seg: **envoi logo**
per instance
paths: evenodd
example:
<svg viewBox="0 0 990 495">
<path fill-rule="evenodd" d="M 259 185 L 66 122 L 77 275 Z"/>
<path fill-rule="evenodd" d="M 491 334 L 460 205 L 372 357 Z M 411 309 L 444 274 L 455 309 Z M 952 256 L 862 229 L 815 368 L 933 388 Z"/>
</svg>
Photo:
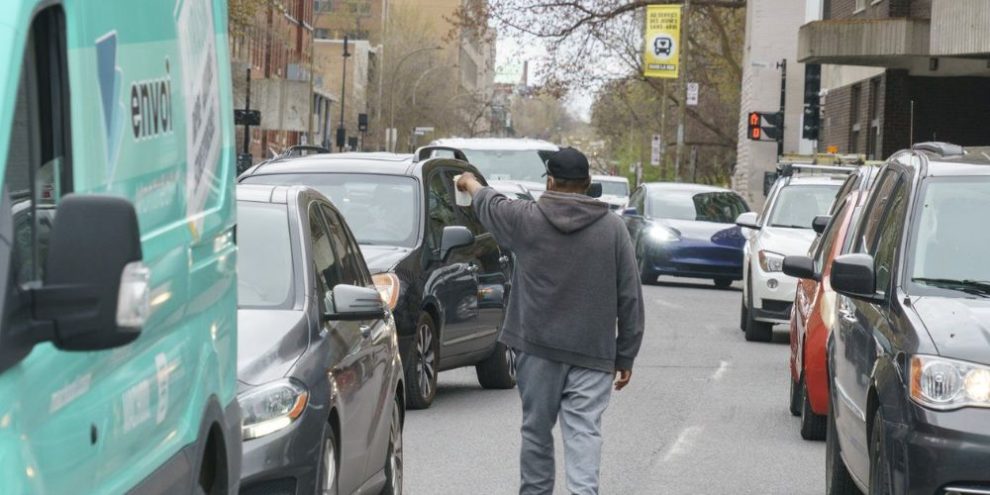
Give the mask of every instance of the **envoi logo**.
<svg viewBox="0 0 990 495">
<path fill-rule="evenodd" d="M 130 103 L 132 132 L 136 140 L 149 139 L 172 133 L 174 126 L 172 115 L 172 98 L 169 60 L 166 58 L 164 63 L 165 71 L 165 76 L 160 78 L 134 82 L 131 86 Z"/>
</svg>

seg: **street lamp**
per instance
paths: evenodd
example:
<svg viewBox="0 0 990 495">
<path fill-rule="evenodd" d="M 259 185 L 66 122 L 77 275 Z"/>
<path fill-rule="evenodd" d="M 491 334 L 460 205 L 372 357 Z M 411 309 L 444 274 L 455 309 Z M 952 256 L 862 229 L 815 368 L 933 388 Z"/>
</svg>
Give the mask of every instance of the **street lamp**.
<svg viewBox="0 0 990 495">
<path fill-rule="evenodd" d="M 438 51 L 443 50 L 443 46 L 437 46 L 420 48 L 405 55 L 397 64 L 390 82 L 390 94 L 389 117 L 389 129 L 394 128 L 394 112 L 395 86 L 398 74 L 400 71 L 403 64 L 414 55 L 423 52 L 433 50 Z M 395 143 L 392 143 L 393 148 Z"/>
</svg>

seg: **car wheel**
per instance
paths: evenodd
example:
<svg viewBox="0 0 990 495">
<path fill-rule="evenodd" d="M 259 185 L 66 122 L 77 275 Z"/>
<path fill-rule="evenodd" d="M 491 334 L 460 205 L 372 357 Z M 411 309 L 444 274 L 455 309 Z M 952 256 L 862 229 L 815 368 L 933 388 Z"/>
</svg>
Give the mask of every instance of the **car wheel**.
<svg viewBox="0 0 990 495">
<path fill-rule="evenodd" d="M 727 289 L 731 287 L 733 280 L 728 278 L 715 278 L 714 283 L 715 287 L 719 289 Z"/>
<path fill-rule="evenodd" d="M 745 332 L 748 319 L 748 309 L 746 303 L 745 294 L 741 299 L 740 307 L 741 307 L 740 325 L 739 327 L 741 331 Z"/>
<path fill-rule="evenodd" d="M 800 385 L 792 379 L 790 381 L 790 393 L 789 410 L 792 415 L 797 417 L 801 415 L 801 404 Z"/>
<path fill-rule="evenodd" d="M 826 495 L 861 495 L 861 492 L 855 484 L 842 459 L 838 441 L 834 410 L 834 397 L 830 397 L 830 403 L 826 436 Z"/>
<path fill-rule="evenodd" d="M 319 493 L 322 495 L 337 495 L 338 490 L 339 457 L 337 454 L 335 433 L 329 423 L 325 426 L 325 432 L 322 440 L 319 483 Z"/>
<path fill-rule="evenodd" d="M 400 398 L 397 396 L 393 402 L 392 418 L 391 419 L 388 452 L 385 468 L 386 482 L 381 492 L 381 495 L 401 495 L 403 483 L 403 459 L 402 416 Z"/>
<path fill-rule="evenodd" d="M 883 432 L 883 419 L 882 410 L 878 409 L 875 414 L 871 432 L 870 455 L 870 485 L 869 489 L 870 495 L 889 495 L 894 493 L 891 480 L 890 471 L 890 467 L 887 456 L 887 452 L 885 436 Z"/>
<path fill-rule="evenodd" d="M 412 355 L 405 374 L 407 386 L 407 404 L 410 409 L 424 409 L 430 407 L 435 396 L 438 370 L 438 341 L 433 319 L 428 313 L 422 312 L 418 320 L 415 331 Z"/>
<path fill-rule="evenodd" d="M 496 342 L 495 349 L 491 356 L 476 365 L 476 372 L 479 383 L 484 389 L 510 389 L 516 386 L 516 375 L 514 351 L 512 349 L 500 342 Z"/>
<path fill-rule="evenodd" d="M 801 407 L 800 411 L 801 423 L 801 427 L 800 432 L 803 439 L 808 440 L 824 440 L 826 435 L 827 423 L 827 418 L 821 415 L 815 414 L 811 407 L 806 384 L 802 379 L 799 390 L 801 398 Z"/>
<path fill-rule="evenodd" d="M 649 268 L 649 263 L 644 259 L 639 260 L 639 267 L 641 284 L 646 285 L 657 285 L 657 280 L 659 275 L 656 272 Z"/>
<path fill-rule="evenodd" d="M 746 340 L 750 342 L 770 342 L 773 338 L 773 324 L 755 320 L 753 313 L 749 308 L 753 308 L 753 285 L 750 283 L 748 292 L 749 294 L 746 307 L 746 327 L 743 329 L 746 333 Z"/>
</svg>

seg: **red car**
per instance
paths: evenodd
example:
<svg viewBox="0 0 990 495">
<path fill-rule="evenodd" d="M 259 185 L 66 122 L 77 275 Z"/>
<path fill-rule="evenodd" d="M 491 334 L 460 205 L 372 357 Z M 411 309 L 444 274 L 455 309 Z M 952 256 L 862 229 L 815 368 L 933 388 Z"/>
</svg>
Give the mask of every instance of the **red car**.
<svg viewBox="0 0 990 495">
<path fill-rule="evenodd" d="M 819 238 L 812 244 L 808 256 L 788 256 L 784 262 L 784 273 L 799 278 L 790 324 L 790 371 L 791 377 L 790 410 L 793 415 L 801 417 L 801 436 L 807 440 L 821 440 L 825 439 L 829 395 L 826 362 L 826 343 L 836 316 L 836 295 L 829 282 L 832 260 L 847 250 L 851 240 L 847 234 L 855 230 L 852 226 L 858 217 L 878 168 L 863 166 L 857 173 L 852 174 L 840 190 L 830 213 L 832 217 Z"/>
</svg>

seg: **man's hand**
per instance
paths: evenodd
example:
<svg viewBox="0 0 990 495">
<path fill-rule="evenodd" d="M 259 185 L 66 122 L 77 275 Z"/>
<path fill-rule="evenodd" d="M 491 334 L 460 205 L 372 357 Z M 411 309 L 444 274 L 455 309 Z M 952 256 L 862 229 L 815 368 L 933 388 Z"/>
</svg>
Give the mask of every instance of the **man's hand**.
<svg viewBox="0 0 990 495">
<path fill-rule="evenodd" d="M 616 392 L 621 390 L 628 385 L 631 379 L 632 371 L 630 370 L 616 370 L 615 375 L 615 382 L 614 384 Z"/>
<path fill-rule="evenodd" d="M 473 196 L 481 189 L 484 187 L 473 173 L 469 172 L 465 172 L 460 175 L 458 182 L 457 180 L 456 186 L 459 191 L 466 192 Z"/>
</svg>

